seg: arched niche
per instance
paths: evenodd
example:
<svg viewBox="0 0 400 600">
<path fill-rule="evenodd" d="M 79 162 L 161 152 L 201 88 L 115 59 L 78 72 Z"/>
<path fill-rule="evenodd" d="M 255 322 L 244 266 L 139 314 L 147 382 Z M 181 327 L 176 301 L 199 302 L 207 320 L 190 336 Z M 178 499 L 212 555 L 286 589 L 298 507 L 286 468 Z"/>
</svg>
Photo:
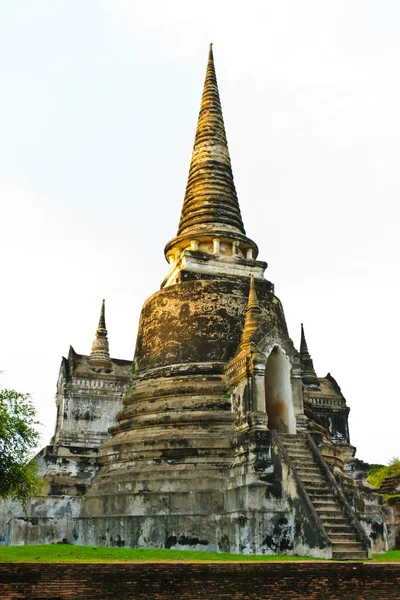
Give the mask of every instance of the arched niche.
<svg viewBox="0 0 400 600">
<path fill-rule="evenodd" d="M 272 350 L 267 360 L 265 370 L 265 403 L 268 420 L 268 429 L 277 431 L 281 433 L 296 433 L 296 423 L 293 406 L 291 382 L 291 366 L 289 360 L 279 347 L 275 346 Z"/>
</svg>

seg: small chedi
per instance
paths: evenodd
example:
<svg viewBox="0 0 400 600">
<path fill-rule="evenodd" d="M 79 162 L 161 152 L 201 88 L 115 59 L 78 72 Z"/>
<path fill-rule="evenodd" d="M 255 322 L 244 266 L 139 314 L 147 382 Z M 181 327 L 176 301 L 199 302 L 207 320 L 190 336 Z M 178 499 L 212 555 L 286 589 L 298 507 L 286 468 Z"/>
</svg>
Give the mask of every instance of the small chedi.
<svg viewBox="0 0 400 600">
<path fill-rule="evenodd" d="M 103 305 L 91 356 L 79 355 L 71 348 L 67 359 L 62 360 L 57 389 L 57 420 L 54 438 L 37 456 L 47 488 L 44 494 L 30 499 L 28 516 L 14 503 L 5 503 L 1 508 L 2 544 L 66 542 L 81 544 L 135 547 L 180 548 L 249 554 L 296 554 L 327 558 L 364 559 L 393 545 L 391 526 L 386 524 L 379 495 L 366 485 L 366 464 L 354 458 L 355 448 L 350 444 L 347 403 L 332 375 L 321 378 L 316 374 L 302 326 L 299 352 L 289 336 L 282 305 L 264 274 L 268 264 L 258 259 L 258 246 L 246 235 L 235 190 L 211 47 L 187 186 L 177 235 L 164 248 L 169 270 L 160 288 L 143 306 L 133 362 L 110 358 Z"/>
</svg>

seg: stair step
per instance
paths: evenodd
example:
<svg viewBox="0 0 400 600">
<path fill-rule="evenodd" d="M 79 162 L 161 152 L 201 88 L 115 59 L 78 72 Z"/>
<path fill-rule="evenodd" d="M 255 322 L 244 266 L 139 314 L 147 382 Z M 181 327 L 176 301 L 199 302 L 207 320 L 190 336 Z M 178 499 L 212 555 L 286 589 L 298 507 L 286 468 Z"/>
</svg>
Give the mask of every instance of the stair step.
<svg viewBox="0 0 400 600">
<path fill-rule="evenodd" d="M 306 463 L 311 460 L 310 456 L 301 452 L 288 452 L 289 456 L 289 457 L 292 461 L 293 462 L 298 462 L 303 464 Z"/>
<path fill-rule="evenodd" d="M 317 480 L 319 481 L 315 481 L 308 483 L 307 482 L 306 488 L 308 493 L 313 494 L 323 494 L 327 493 L 332 494 L 332 487 L 329 486 L 325 480 L 321 479 Z"/>
<path fill-rule="evenodd" d="M 292 463 L 299 475 L 304 476 L 308 474 L 314 475 L 318 475 L 320 481 L 324 481 L 323 478 L 321 471 L 310 465 L 308 469 L 307 463 L 299 463 L 295 461 L 292 461 Z"/>
<path fill-rule="evenodd" d="M 295 466 L 297 472 L 298 470 L 299 475 L 305 476 L 309 475 L 314 476 L 318 476 L 319 480 L 325 483 L 326 483 L 326 481 L 323 476 L 323 475 L 319 469 L 314 467 L 310 467 L 309 470 L 305 465 L 301 465 L 303 466 L 297 467 Z"/>
<path fill-rule="evenodd" d="M 322 522 L 325 529 L 327 530 L 336 525 L 337 526 L 345 526 L 350 529 L 348 530 L 352 531 L 351 525 L 350 527 L 347 519 L 341 516 L 342 517 L 330 516 L 325 516 L 324 518 L 324 515 L 318 514 L 319 517 Z"/>
<path fill-rule="evenodd" d="M 335 560 L 350 560 L 348 561 L 357 560 L 364 560 L 368 559 L 368 554 L 366 551 L 360 552 L 362 551 L 358 552 L 336 552 L 332 553 L 332 558 Z"/>
<path fill-rule="evenodd" d="M 306 441 L 302 439 L 298 439 L 292 440 L 287 439 L 283 440 L 282 440 L 285 446 L 288 447 L 293 447 L 297 446 L 297 447 L 301 446 L 307 448 L 308 448 L 308 445 Z"/>
<path fill-rule="evenodd" d="M 293 456 L 294 455 L 289 455 L 289 457 L 293 463 L 297 465 L 298 467 L 311 466 L 315 466 L 319 468 L 316 464 L 316 463 L 311 460 L 310 457 L 305 457 L 297 455 Z"/>
<path fill-rule="evenodd" d="M 319 481 L 321 482 L 316 482 L 312 484 L 307 485 L 306 488 L 308 493 L 311 494 L 322 494 L 326 492 L 331 494 L 331 488 L 323 481 Z"/>
<path fill-rule="evenodd" d="M 302 465 L 301 467 L 296 467 L 296 465 L 294 465 L 299 475 L 318 475 L 320 479 L 322 476 L 320 469 L 317 467 L 311 466 L 307 467 Z"/>
<path fill-rule="evenodd" d="M 319 500 L 312 500 L 313 506 L 314 504 L 315 509 L 319 508 L 320 509 L 325 509 L 329 510 L 329 511 L 334 509 L 336 510 L 340 510 L 336 503 L 332 500 L 328 498 L 327 499 Z"/>
<path fill-rule="evenodd" d="M 333 518 L 336 521 L 340 520 L 344 520 L 344 522 L 348 523 L 348 521 L 343 513 L 339 511 L 332 509 L 327 508 L 315 507 L 316 512 L 321 521 L 331 523 Z"/>
<path fill-rule="evenodd" d="M 348 542 L 352 541 L 353 542 L 358 543 L 358 541 L 356 537 L 352 531 L 348 532 L 342 532 L 334 533 L 330 532 L 329 535 L 330 540 L 331 539 L 332 543 L 344 542 Z"/>
<path fill-rule="evenodd" d="M 354 542 L 350 541 L 351 542 L 333 542 L 332 545 L 332 551 L 335 552 L 360 552 L 365 551 L 363 544 L 362 544 L 358 542 Z"/>
<path fill-rule="evenodd" d="M 315 474 L 309 473 L 306 475 L 302 475 L 299 473 L 300 478 L 304 484 L 312 483 L 312 484 L 320 482 L 323 483 L 324 481 L 321 476 L 320 474 Z M 306 490 L 308 486 L 306 484 Z"/>
<path fill-rule="evenodd" d="M 324 493 L 311 493 L 306 489 L 307 492 L 309 496 L 313 503 L 315 502 L 319 502 L 328 500 L 332 501 L 332 495 L 328 490 Z"/>
<path fill-rule="evenodd" d="M 331 525 L 324 523 L 324 526 L 323 524 L 325 530 L 328 535 L 328 537 L 333 538 L 338 535 L 351 536 L 355 535 L 354 534 L 353 529 L 348 525 Z"/>
<path fill-rule="evenodd" d="M 317 511 L 318 512 L 322 512 L 326 511 L 328 515 L 337 514 L 339 514 L 345 518 L 345 515 L 342 509 L 335 503 L 332 503 L 334 504 L 319 506 L 315 507 Z"/>
<path fill-rule="evenodd" d="M 335 533 L 330 533 L 328 537 L 331 541 L 333 546 L 337 544 L 354 544 L 358 545 L 360 543 L 356 536 L 351 534 L 345 533 L 339 535 L 333 534 Z M 364 551 L 364 546 L 362 548 Z"/>
</svg>

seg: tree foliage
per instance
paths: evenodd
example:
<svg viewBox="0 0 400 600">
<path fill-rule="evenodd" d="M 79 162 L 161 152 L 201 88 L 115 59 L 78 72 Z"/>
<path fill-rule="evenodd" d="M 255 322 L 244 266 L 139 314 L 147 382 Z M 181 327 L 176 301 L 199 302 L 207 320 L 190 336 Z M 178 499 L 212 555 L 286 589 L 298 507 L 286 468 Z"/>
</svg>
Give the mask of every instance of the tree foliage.
<svg viewBox="0 0 400 600">
<path fill-rule="evenodd" d="M 394 458 L 390 461 L 388 466 L 384 466 L 376 471 L 371 473 L 368 478 L 369 483 L 375 487 L 380 488 L 382 484 L 387 478 L 395 476 L 400 475 L 400 458 Z"/>
<path fill-rule="evenodd" d="M 36 428 L 40 423 L 35 420 L 36 412 L 29 394 L 23 394 L 16 391 L 2 388 L 0 392 L 0 498 L 4 499 L 9 498 L 18 500 L 26 507 L 28 497 L 38 492 L 41 487 L 41 480 L 37 473 L 36 463 L 32 459 L 33 451 L 36 447 L 40 437 Z"/>
<path fill-rule="evenodd" d="M 376 472 L 385 467 L 385 465 L 381 464 L 369 464 L 369 475 L 374 475 Z"/>
</svg>

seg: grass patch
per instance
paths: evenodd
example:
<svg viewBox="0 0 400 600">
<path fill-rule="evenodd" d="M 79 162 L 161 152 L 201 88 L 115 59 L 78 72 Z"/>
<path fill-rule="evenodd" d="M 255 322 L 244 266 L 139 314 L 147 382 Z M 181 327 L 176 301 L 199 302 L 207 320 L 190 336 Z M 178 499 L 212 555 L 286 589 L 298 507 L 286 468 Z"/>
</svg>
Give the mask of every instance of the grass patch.
<svg viewBox="0 0 400 600">
<path fill-rule="evenodd" d="M 308 557 L 278 555 L 274 556 L 254 556 L 193 551 L 181 550 L 136 549 L 78 546 L 66 544 L 53 544 L 51 545 L 36 545 L 0 547 L 0 562 L 137 562 L 156 561 L 163 562 L 167 561 L 202 562 L 223 562 L 294 561 L 315 560 Z"/>
<path fill-rule="evenodd" d="M 61 563 L 110 562 L 231 562 L 270 562 L 283 561 L 292 562 L 317 560 L 309 557 L 278 555 L 271 556 L 261 555 L 243 555 L 181 550 L 139 549 L 112 548 L 104 547 L 78 546 L 67 544 L 52 544 L 50 545 L 36 545 L 0 547 L 0 562 L 57 562 Z M 381 554 L 373 554 L 373 561 L 382 562 L 400 562 L 400 550 L 396 550 Z"/>
<path fill-rule="evenodd" d="M 400 564 L 400 550 L 391 550 L 383 554 L 374 554 L 373 557 L 373 561 L 380 562 L 399 562 Z"/>
</svg>

